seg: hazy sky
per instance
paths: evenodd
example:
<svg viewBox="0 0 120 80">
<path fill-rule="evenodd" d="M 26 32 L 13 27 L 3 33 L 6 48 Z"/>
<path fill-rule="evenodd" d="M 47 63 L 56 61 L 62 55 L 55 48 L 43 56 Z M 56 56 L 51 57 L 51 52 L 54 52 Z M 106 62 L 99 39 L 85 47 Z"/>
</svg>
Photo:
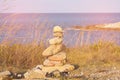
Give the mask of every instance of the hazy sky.
<svg viewBox="0 0 120 80">
<path fill-rule="evenodd" d="M 89 13 L 100 12 L 100 13 L 107 12 L 120 12 L 120 0 L 5 0 L 7 2 L 3 2 L 5 1 L 3 0 L 0 0 L 0 12 L 9 12 L 24 13 L 56 13 L 54 12 L 61 13 L 84 13 L 91 12 Z"/>
</svg>

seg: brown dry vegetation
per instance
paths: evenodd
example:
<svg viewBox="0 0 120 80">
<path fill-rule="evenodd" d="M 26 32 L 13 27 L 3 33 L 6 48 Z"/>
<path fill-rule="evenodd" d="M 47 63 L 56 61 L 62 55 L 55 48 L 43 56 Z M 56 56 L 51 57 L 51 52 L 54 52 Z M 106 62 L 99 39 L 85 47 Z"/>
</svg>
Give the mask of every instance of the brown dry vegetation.
<svg viewBox="0 0 120 80">
<path fill-rule="evenodd" d="M 44 38 L 49 34 L 49 30 L 45 30 L 47 31 L 41 34 L 44 35 L 40 37 L 42 37 L 42 39 L 39 43 L 39 45 L 37 45 L 37 42 L 39 38 L 39 30 L 41 30 L 45 24 L 46 23 L 39 24 L 39 22 L 34 23 L 33 26 L 34 27 L 33 30 L 36 30 L 32 32 L 34 32 L 34 38 L 33 42 L 26 44 L 17 44 L 19 43 L 13 44 L 9 43 L 13 41 L 9 41 L 8 42 L 9 38 L 15 37 L 14 36 L 19 29 L 21 29 L 21 25 L 19 24 L 14 24 L 14 20 L 17 20 L 15 19 L 14 18 L 17 16 L 13 15 L 9 16 L 13 18 L 13 19 L 13 20 L 9 26 L 5 26 L 5 25 L 7 21 L 7 16 L 5 20 L 5 21 L 1 27 L 0 28 L 0 34 L 5 31 L 7 35 L 8 36 L 4 38 L 0 45 L 0 71 L 9 70 L 17 71 L 21 71 L 24 69 L 26 70 L 34 67 L 39 64 L 42 64 L 44 58 L 43 58 L 41 54 L 42 54 L 43 50 L 45 50 L 46 47 L 44 43 L 43 42 Z M 87 70 L 88 69 L 94 68 L 105 67 L 115 66 L 119 68 L 120 68 L 119 62 L 120 60 L 120 46 L 115 44 L 115 43 L 100 41 L 91 45 L 82 45 L 84 44 L 82 41 L 84 39 L 80 37 L 84 35 L 80 33 L 81 36 L 77 38 L 76 44 L 79 44 L 79 40 L 82 39 L 81 41 L 80 44 L 81 44 L 80 46 L 78 45 L 71 48 L 66 48 L 67 56 L 68 63 L 75 64 L 79 65 L 80 67 L 78 71 L 76 72 L 79 72 L 82 68 Z M 88 44 L 89 42 L 89 37 L 91 36 L 88 36 Z M 28 35 L 33 33 L 29 32 Z"/>
<path fill-rule="evenodd" d="M 69 48 L 68 51 L 69 49 L 68 58 L 69 62 L 75 64 L 79 64 L 80 66 L 93 65 L 99 66 L 104 65 L 111 65 L 111 66 L 115 64 L 117 64 L 119 65 L 120 58 L 119 60 L 120 54 L 120 46 L 113 44 L 115 43 L 105 42 L 101 42 L 101 41 L 97 43 L 92 45 L 80 47 L 74 48 Z"/>
<path fill-rule="evenodd" d="M 66 49 L 67 55 L 67 57 L 68 63 L 75 64 L 79 65 L 80 67 L 81 68 L 88 67 L 90 68 L 94 66 L 95 67 L 101 66 L 102 67 L 113 66 L 120 67 L 119 63 L 120 59 L 120 46 L 116 45 L 112 43 L 104 42 L 99 42 L 99 43 L 87 46 L 80 47 L 68 48 Z M 2 46 L 1 44 L 0 49 L 0 62 L 1 70 L 11 69 L 16 71 L 16 70 L 32 68 L 39 64 L 42 64 L 44 58 L 43 58 L 41 54 L 45 48 L 44 46 L 37 46 L 28 44 L 24 45 L 18 44 L 13 44 L 15 45 L 10 45 Z"/>
</svg>

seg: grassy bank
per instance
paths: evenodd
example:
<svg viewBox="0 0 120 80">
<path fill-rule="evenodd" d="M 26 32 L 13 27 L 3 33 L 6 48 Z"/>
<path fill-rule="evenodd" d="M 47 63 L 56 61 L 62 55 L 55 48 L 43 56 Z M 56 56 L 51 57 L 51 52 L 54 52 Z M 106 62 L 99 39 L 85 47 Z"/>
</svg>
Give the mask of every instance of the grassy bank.
<svg viewBox="0 0 120 80">
<path fill-rule="evenodd" d="M 91 45 L 79 47 L 69 48 L 66 49 L 67 55 L 67 57 L 68 63 L 75 64 L 79 65 L 81 69 L 86 67 L 88 68 L 102 66 L 106 67 L 113 66 L 119 67 L 120 57 L 120 46 L 113 44 L 115 43 L 103 42 L 98 42 L 98 43 Z M 10 70 L 19 71 L 17 70 L 32 68 L 37 65 L 42 63 L 44 59 L 41 54 L 45 48 L 44 46 L 38 46 L 30 44 L 23 45 L 21 44 L 15 44 L 13 45 L 5 45 L 7 46 L 0 45 L 0 71 L 6 70 L 6 69 Z"/>
<path fill-rule="evenodd" d="M 0 62 L 1 70 L 10 69 L 18 70 L 19 69 L 24 69 L 31 68 L 37 65 L 42 63 L 43 61 L 43 56 L 42 58 L 41 54 L 45 48 L 43 47 L 45 46 L 40 46 L 29 44 L 24 45 L 20 44 L 15 44 L 13 45 L 3 45 L 5 46 L 1 45 L 0 48 Z"/>
</svg>

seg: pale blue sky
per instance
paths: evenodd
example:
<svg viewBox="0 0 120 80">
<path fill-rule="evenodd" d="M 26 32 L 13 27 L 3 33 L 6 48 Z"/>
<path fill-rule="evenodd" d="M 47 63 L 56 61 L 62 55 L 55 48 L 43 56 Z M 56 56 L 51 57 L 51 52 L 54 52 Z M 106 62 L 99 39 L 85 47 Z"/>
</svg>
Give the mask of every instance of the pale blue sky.
<svg viewBox="0 0 120 80">
<path fill-rule="evenodd" d="M 110 13 L 116 12 L 120 12 L 120 0 L 7 0 L 7 2 L 5 2 L 2 0 L 0 0 L 0 9 L 1 9 L 0 11 L 4 12 L 8 12 L 23 13 L 66 13 L 64 12 L 69 13 L 97 13 L 95 12 L 101 13 L 105 13 L 105 12 L 107 13 L 112 12 Z M 8 8 L 4 10 L 5 7 L 6 7 Z M 4 6 L 5 5 L 7 6 Z"/>
</svg>

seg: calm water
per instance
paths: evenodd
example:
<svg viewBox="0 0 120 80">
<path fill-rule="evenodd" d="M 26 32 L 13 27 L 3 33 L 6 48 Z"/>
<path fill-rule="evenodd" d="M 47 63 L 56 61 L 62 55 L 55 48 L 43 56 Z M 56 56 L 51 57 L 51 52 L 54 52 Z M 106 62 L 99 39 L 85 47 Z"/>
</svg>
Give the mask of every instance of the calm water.
<svg viewBox="0 0 120 80">
<path fill-rule="evenodd" d="M 112 23 L 116 22 L 120 22 L 120 13 L 75 13 L 54 13 L 48 14 L 50 13 L 34 14 L 31 13 L 27 14 L 0 14 L 0 26 L 4 24 L 7 29 L 3 29 L 0 36 L 1 42 L 4 38 L 8 36 L 10 37 L 6 39 L 10 40 L 14 40 L 14 42 L 27 43 L 31 42 L 36 37 L 39 44 L 40 40 L 43 40 L 43 36 L 41 35 L 46 34 L 48 35 L 44 37 L 44 42 L 50 38 L 52 37 L 52 30 L 53 26 L 58 25 L 62 26 L 64 29 L 67 28 L 74 26 L 83 26 L 97 24 Z M 118 44 L 120 44 L 120 33 L 118 32 L 113 32 L 115 31 L 110 32 L 104 31 L 84 32 L 84 34 L 81 33 L 81 31 L 66 31 L 65 34 L 64 38 L 65 37 L 64 41 L 66 45 L 76 45 L 89 44 L 97 42 L 99 40 L 109 41 L 113 41 L 117 43 Z M 16 29 L 12 29 L 14 30 L 10 33 L 9 31 L 14 25 L 20 26 L 20 29 L 16 31 Z M 84 35 L 82 38 L 79 34 Z M 11 33 L 12 36 L 9 36 Z M 47 29 L 47 33 L 46 31 Z"/>
</svg>

